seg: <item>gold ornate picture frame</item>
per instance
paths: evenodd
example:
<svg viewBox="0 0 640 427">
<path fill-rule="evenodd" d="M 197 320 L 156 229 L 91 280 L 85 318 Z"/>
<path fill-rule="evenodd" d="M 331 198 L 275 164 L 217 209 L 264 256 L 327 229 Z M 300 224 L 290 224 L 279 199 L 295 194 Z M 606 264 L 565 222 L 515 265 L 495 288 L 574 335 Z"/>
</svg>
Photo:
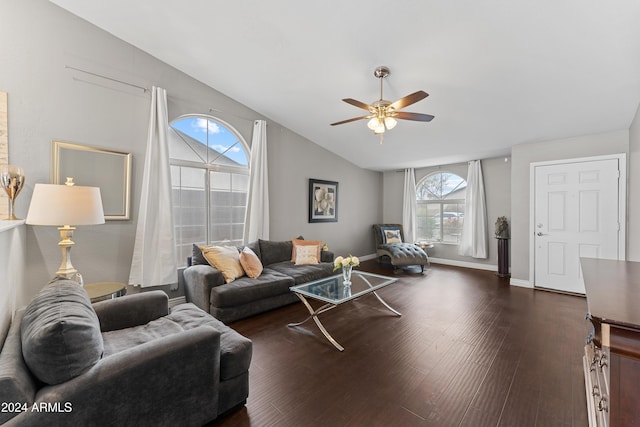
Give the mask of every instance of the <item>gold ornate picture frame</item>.
<svg viewBox="0 0 640 427">
<path fill-rule="evenodd" d="M 130 205 L 132 154 L 90 146 L 60 141 L 52 141 L 52 149 L 51 182 L 55 184 L 64 184 L 67 177 L 71 177 L 76 185 L 99 187 L 101 191 L 105 220 L 130 220 Z"/>
</svg>

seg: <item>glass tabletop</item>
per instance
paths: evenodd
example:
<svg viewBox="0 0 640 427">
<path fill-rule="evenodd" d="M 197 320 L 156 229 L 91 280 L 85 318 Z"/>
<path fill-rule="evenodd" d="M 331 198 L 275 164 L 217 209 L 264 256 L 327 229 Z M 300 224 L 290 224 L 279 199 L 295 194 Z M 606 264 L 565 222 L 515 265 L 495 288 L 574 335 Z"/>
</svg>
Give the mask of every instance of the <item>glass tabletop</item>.
<svg viewBox="0 0 640 427">
<path fill-rule="evenodd" d="M 397 279 L 371 273 L 354 270 L 351 277 L 351 285 L 344 286 L 342 274 L 337 275 L 322 279 L 291 287 L 290 290 L 296 293 L 319 300 L 333 304 L 340 304 L 351 300 L 389 285 L 397 281 Z"/>
</svg>

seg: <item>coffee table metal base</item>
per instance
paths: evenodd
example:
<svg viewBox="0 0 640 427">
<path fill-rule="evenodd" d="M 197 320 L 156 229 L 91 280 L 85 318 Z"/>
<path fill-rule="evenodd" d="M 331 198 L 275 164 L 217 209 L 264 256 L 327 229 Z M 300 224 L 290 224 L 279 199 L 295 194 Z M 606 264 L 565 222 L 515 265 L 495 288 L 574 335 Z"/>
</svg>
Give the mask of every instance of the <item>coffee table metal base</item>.
<svg viewBox="0 0 640 427">
<path fill-rule="evenodd" d="M 340 351 L 344 351 L 344 348 L 331 336 L 317 316 L 338 306 L 335 304 L 328 303 L 315 310 L 303 295 L 296 293 L 298 297 L 306 307 L 311 315 L 301 322 L 287 324 L 289 327 L 293 327 L 301 325 L 308 321 L 309 319 L 313 319 L 316 324 L 325 337 Z M 391 307 L 374 291 L 372 292 L 383 305 L 397 316 L 401 316 L 401 313 Z"/>
</svg>

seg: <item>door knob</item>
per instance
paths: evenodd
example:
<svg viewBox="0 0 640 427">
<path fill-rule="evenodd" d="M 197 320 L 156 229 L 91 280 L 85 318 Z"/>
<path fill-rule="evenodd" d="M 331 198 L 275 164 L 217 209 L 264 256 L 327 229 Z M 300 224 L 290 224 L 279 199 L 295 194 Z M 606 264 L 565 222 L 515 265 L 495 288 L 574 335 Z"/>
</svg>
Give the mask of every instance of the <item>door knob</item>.
<svg viewBox="0 0 640 427">
<path fill-rule="evenodd" d="M 539 232 L 535 234 L 537 234 L 537 236 L 541 236 L 545 235 L 541 232 Z"/>
</svg>

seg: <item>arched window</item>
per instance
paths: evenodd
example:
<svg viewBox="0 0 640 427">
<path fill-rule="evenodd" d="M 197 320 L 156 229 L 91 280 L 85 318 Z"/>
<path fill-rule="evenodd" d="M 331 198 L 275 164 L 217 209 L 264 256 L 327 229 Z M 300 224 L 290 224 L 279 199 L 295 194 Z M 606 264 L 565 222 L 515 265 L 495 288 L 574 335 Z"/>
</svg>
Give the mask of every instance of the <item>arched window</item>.
<svg viewBox="0 0 640 427">
<path fill-rule="evenodd" d="M 429 175 L 422 179 L 416 186 L 416 196 L 417 204 L 416 221 L 417 225 L 416 236 L 419 240 L 424 240 L 455 244 L 459 243 L 464 219 L 465 197 L 467 182 L 458 175 L 447 172 L 438 172 Z"/>
<path fill-rule="evenodd" d="M 169 151 L 171 167 L 173 209 L 178 262 L 179 266 L 185 265 L 186 259 L 192 252 L 192 244 L 208 244 L 225 241 L 237 245 L 242 244 L 249 178 L 249 151 L 246 143 L 239 133 L 228 124 L 214 117 L 198 115 L 186 115 L 178 118 L 170 123 L 169 138 Z"/>
</svg>

